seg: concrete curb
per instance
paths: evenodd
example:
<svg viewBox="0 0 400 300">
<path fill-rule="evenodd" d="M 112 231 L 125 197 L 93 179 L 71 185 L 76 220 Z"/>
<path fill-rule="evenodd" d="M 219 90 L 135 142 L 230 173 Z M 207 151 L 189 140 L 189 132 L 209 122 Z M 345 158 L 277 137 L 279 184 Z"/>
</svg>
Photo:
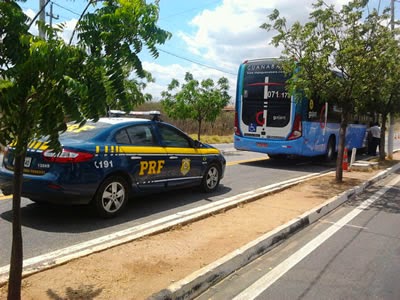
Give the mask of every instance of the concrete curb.
<svg viewBox="0 0 400 300">
<path fill-rule="evenodd" d="M 183 211 L 152 221 L 107 235 L 51 252 L 24 260 L 23 265 L 23 277 L 56 267 L 69 261 L 76 259 L 98 252 L 151 235 L 164 232 L 178 225 L 188 224 L 188 223 L 205 218 L 221 211 L 233 208 L 242 203 L 256 200 L 269 194 L 280 191 L 307 180 L 320 177 L 330 173 L 329 171 L 321 173 L 313 173 L 281 182 L 262 187 L 255 190 L 232 196 L 221 200 Z M 4 285 L 8 280 L 9 265 L 0 267 L 0 286 Z"/>
<path fill-rule="evenodd" d="M 319 206 L 280 226 L 257 239 L 240 248 L 239 248 L 218 260 L 199 270 L 191 274 L 185 278 L 154 294 L 148 298 L 152 300 L 171 299 L 191 299 L 199 295 L 213 285 L 231 274 L 238 269 L 246 265 L 255 259 L 261 256 L 298 231 L 318 220 L 348 200 L 353 196 L 361 193 L 368 187 L 380 180 L 381 180 L 400 169 L 400 163 L 379 173 L 369 180 L 360 185 L 338 195 L 328 200 Z"/>
</svg>

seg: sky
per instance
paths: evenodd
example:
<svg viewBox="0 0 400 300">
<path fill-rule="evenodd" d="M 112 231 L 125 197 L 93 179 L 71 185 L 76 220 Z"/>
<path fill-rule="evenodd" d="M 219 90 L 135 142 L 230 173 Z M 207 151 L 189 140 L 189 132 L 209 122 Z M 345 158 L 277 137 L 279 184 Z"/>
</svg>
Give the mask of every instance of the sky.
<svg viewBox="0 0 400 300">
<path fill-rule="evenodd" d="M 155 59 L 145 51 L 139 55 L 145 70 L 149 71 L 155 79 L 155 83 L 148 84 L 145 92 L 153 95 L 153 101 L 159 101 L 161 97 L 161 92 L 166 90 L 172 79 L 177 79 L 180 83 L 184 82 L 185 73 L 189 72 L 199 81 L 210 78 L 216 83 L 219 78 L 226 77 L 229 81 L 230 88 L 231 104 L 234 104 L 237 71 L 240 63 L 248 59 L 267 57 L 278 57 L 281 50 L 269 44 L 271 39 L 277 32 L 260 29 L 260 25 L 267 21 L 267 17 L 274 9 L 278 9 L 281 15 L 285 17 L 289 24 L 298 21 L 305 24 L 312 9 L 312 5 L 317 0 L 160 0 L 160 14 L 158 26 L 172 33 L 172 38 L 162 45 L 158 45 L 159 57 Z M 51 3 L 53 15 L 52 24 L 64 23 L 65 28 L 63 36 L 67 43 L 71 37 L 72 31 L 79 17 L 87 3 L 87 0 L 53 0 L 46 6 L 46 13 L 50 15 Z M 19 4 L 28 16 L 33 17 L 39 10 L 39 0 L 28 0 Z M 369 0 L 369 9 L 378 8 L 381 12 L 384 7 L 390 7 L 390 0 Z M 326 3 L 335 5 L 338 9 L 349 0 L 325 0 Z M 395 16 L 399 10 L 400 3 L 396 0 L 395 9 Z M 32 33 L 37 34 L 37 29 L 32 27 Z M 46 22 L 50 24 L 50 17 L 46 16 Z"/>
</svg>

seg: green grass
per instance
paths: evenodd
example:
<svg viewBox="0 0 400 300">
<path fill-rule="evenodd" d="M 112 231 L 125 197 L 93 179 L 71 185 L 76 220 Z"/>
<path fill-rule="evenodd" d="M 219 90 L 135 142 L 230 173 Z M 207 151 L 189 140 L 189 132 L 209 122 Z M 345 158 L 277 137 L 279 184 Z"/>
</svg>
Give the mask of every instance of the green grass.
<svg viewBox="0 0 400 300">
<path fill-rule="evenodd" d="M 212 144 L 229 143 L 233 143 L 233 134 L 228 136 L 209 135 L 201 135 L 200 138 L 201 142 L 206 143 Z M 197 134 L 190 134 L 190 137 L 196 140 L 197 140 Z"/>
</svg>

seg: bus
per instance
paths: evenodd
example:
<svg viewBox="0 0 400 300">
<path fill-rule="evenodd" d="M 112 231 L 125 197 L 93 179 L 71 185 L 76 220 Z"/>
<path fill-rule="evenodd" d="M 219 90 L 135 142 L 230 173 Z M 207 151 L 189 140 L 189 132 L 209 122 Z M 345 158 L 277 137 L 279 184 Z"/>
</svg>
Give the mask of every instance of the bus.
<svg viewBox="0 0 400 300">
<path fill-rule="evenodd" d="M 266 58 L 245 61 L 241 64 L 238 71 L 235 107 L 234 142 L 234 147 L 238 150 L 266 153 L 271 158 L 285 157 L 289 155 L 306 157 L 323 156 L 328 160 L 332 160 L 335 156 L 338 147 L 341 113 L 341 109 L 329 102 L 321 103 L 305 97 L 301 99 L 296 99 L 287 91 L 285 84 L 288 78 L 283 71 L 277 58 Z M 353 114 L 346 131 L 345 146 L 350 150 L 354 148 L 364 149 L 366 145 L 367 116 L 358 116 Z"/>
</svg>

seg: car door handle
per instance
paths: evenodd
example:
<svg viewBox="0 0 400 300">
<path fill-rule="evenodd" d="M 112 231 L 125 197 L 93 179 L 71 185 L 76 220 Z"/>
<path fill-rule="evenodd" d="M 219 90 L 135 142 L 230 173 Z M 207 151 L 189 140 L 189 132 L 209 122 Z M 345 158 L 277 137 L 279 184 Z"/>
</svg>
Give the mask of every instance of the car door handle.
<svg viewBox="0 0 400 300">
<path fill-rule="evenodd" d="M 143 158 L 140 156 L 131 156 L 130 158 L 133 160 L 139 160 Z"/>
<path fill-rule="evenodd" d="M 170 156 L 169 159 L 178 159 L 178 156 Z"/>
</svg>

